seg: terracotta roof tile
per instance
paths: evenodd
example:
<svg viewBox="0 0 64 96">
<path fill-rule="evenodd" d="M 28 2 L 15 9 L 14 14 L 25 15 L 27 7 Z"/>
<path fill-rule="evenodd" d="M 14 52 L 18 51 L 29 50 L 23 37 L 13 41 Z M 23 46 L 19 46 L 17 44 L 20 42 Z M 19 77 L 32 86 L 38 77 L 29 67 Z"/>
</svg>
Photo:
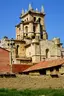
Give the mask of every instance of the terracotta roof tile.
<svg viewBox="0 0 64 96">
<path fill-rule="evenodd" d="M 37 70 L 49 68 L 57 66 L 64 64 L 64 59 L 57 59 L 55 60 L 43 61 L 37 64 L 32 66 L 22 72 L 27 72 Z"/>
</svg>

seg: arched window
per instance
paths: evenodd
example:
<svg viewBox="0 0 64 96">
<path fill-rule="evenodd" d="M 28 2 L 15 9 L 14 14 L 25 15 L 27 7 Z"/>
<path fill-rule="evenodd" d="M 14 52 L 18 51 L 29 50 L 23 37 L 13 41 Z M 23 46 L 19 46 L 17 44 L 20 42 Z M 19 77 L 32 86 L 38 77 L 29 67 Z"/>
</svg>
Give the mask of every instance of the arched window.
<svg viewBox="0 0 64 96">
<path fill-rule="evenodd" d="M 46 58 L 50 57 L 49 56 L 49 49 L 46 49 Z"/>
<path fill-rule="evenodd" d="M 17 45 L 16 52 L 16 57 L 18 57 L 18 51 L 19 45 Z"/>
<path fill-rule="evenodd" d="M 36 21 L 36 17 L 34 17 L 34 23 Z"/>
<path fill-rule="evenodd" d="M 28 33 L 28 26 L 25 27 L 26 37 Z"/>
<path fill-rule="evenodd" d="M 28 17 L 27 20 L 28 22 Z"/>
<path fill-rule="evenodd" d="M 25 28 L 26 34 L 28 31 L 28 26 L 26 26 Z"/>
<path fill-rule="evenodd" d="M 40 23 L 41 22 L 41 18 L 38 18 L 38 22 Z"/>
</svg>

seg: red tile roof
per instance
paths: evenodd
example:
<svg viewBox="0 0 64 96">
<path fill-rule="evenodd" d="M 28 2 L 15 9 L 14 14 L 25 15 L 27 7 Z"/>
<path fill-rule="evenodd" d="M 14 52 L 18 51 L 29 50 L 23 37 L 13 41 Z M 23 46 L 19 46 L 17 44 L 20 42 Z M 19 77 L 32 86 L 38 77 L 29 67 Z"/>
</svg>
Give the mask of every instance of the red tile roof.
<svg viewBox="0 0 64 96">
<path fill-rule="evenodd" d="M 22 72 L 27 72 L 37 70 L 49 68 L 57 66 L 64 64 L 64 59 L 57 59 L 55 60 L 43 61 L 37 64 L 32 66 Z"/>
</svg>

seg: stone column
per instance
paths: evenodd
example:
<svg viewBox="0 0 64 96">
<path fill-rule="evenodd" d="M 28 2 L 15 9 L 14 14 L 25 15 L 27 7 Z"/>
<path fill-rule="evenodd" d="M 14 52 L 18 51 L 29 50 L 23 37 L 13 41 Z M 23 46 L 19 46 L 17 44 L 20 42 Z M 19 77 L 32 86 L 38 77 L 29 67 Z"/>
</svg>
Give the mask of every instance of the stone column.
<svg viewBox="0 0 64 96">
<path fill-rule="evenodd" d="M 40 39 L 40 25 L 39 23 L 36 29 L 36 37 L 39 37 Z"/>
<path fill-rule="evenodd" d="M 16 39 L 20 39 L 18 38 L 19 34 L 19 29 L 16 25 Z"/>
<path fill-rule="evenodd" d="M 40 62 L 40 51 L 39 44 L 39 40 L 38 39 L 34 39 L 32 40 L 31 49 L 32 59 L 32 63 L 36 63 Z"/>
<path fill-rule="evenodd" d="M 33 25 L 32 21 L 29 25 L 28 32 L 28 37 L 31 38 L 32 38 L 33 34 L 34 35 L 33 29 Z"/>
<path fill-rule="evenodd" d="M 24 30 L 23 25 L 21 22 L 20 26 L 20 30 L 21 28 L 20 33 L 20 39 L 23 39 Z"/>
</svg>

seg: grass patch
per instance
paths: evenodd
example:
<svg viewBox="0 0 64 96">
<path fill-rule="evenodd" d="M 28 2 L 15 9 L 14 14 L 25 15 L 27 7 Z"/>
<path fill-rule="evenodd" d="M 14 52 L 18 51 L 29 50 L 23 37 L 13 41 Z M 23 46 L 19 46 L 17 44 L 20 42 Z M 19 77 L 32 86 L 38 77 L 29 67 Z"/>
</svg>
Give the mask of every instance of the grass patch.
<svg viewBox="0 0 64 96">
<path fill-rule="evenodd" d="M 22 90 L 10 89 L 6 89 L 2 88 L 1 90 L 0 88 L 0 96 L 64 96 L 64 89 L 41 89 L 33 90 L 25 89 L 27 90 Z"/>
</svg>

